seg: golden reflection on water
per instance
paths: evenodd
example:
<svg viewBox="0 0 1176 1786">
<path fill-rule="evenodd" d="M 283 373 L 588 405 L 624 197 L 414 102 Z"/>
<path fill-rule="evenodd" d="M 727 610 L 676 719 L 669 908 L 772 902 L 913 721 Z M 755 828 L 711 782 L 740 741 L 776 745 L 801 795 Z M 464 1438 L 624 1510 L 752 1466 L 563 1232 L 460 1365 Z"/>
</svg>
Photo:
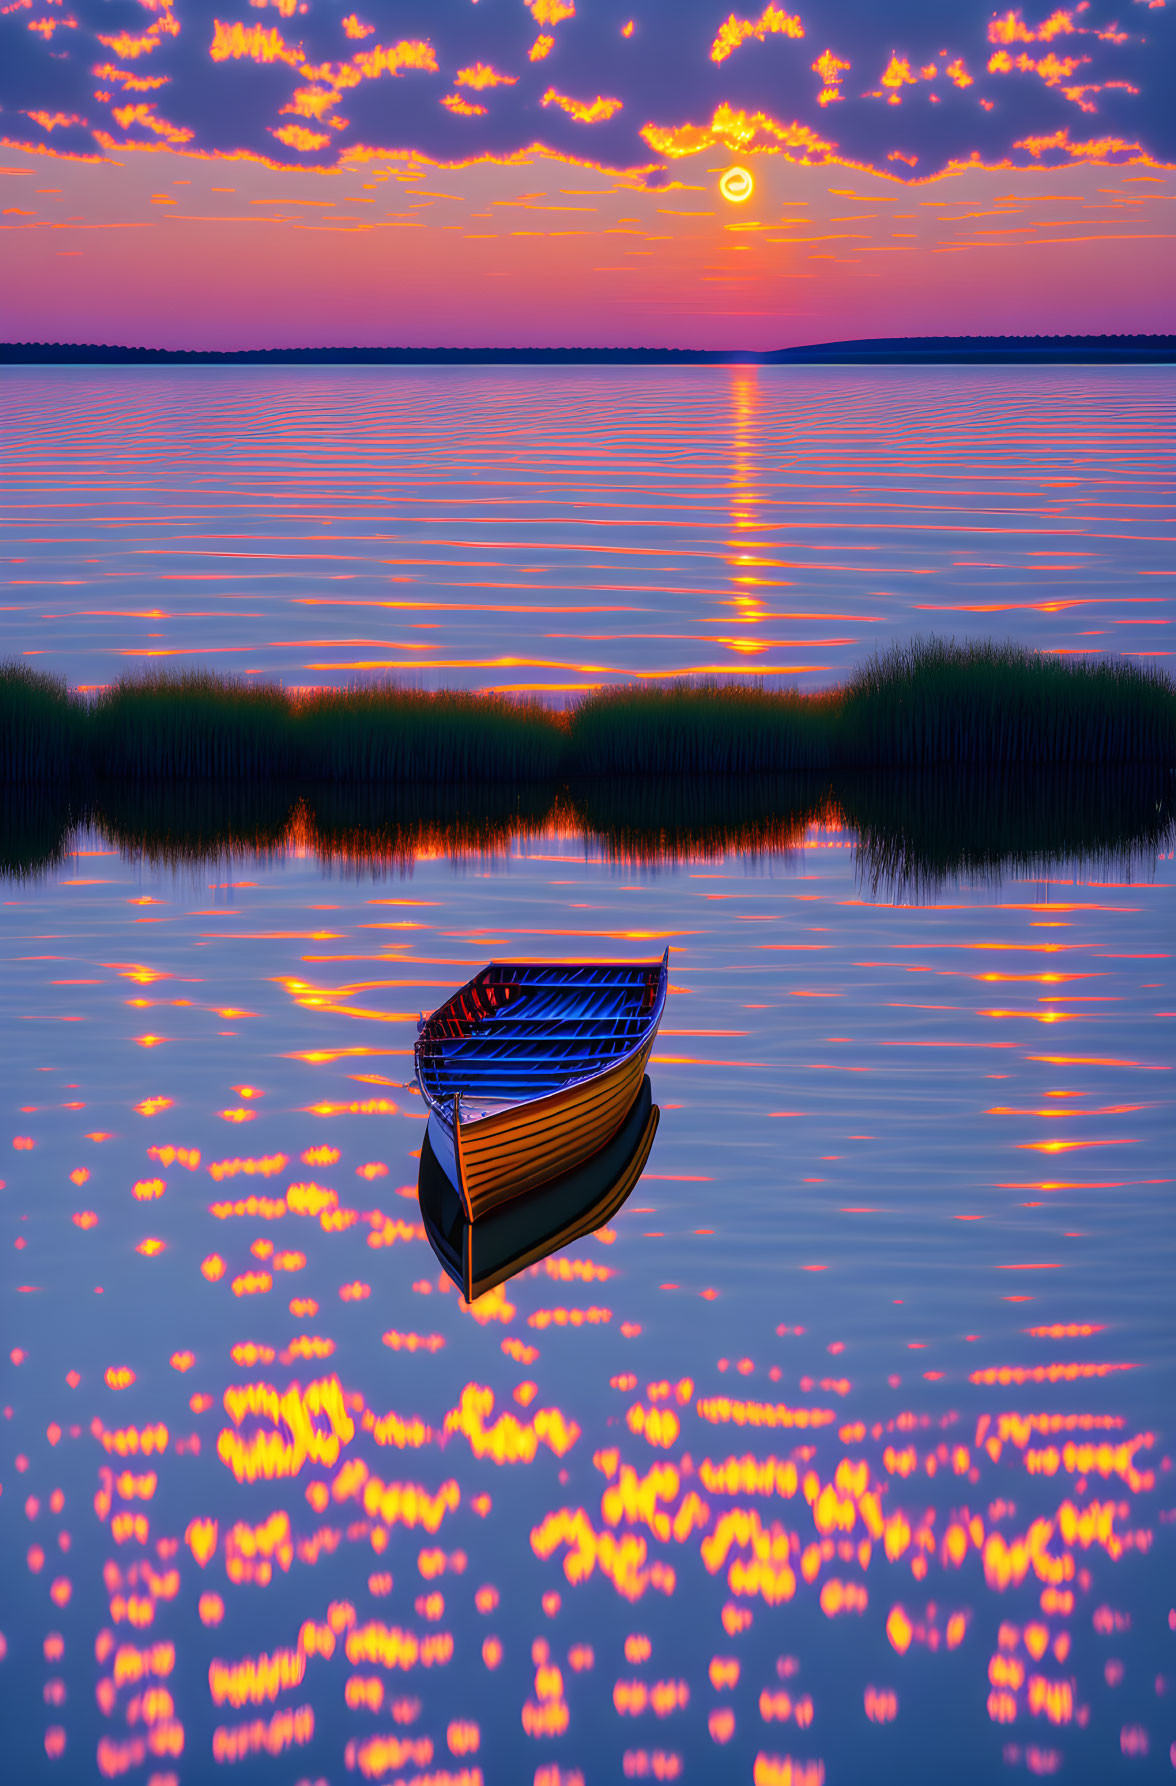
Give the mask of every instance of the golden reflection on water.
<svg viewBox="0 0 1176 1786">
<path fill-rule="evenodd" d="M 114 1090 L 19 1105 L 6 1168 L 13 1463 L 1 1474 L 0 1512 L 25 1555 L 3 1662 L 43 1696 L 37 1743 L 50 1777 L 178 1781 L 214 1764 L 256 1763 L 274 1777 L 478 1782 L 591 1780 L 600 1755 L 625 1779 L 713 1779 L 727 1764 L 766 1786 L 868 1774 L 891 1731 L 911 1758 L 928 1732 L 927 1694 L 958 1695 L 969 1744 L 1040 1776 L 1106 1753 L 1160 1757 L 1162 1720 L 1132 1628 L 1157 1610 L 1140 1569 L 1162 1569 L 1166 1456 L 1153 1336 L 1132 1323 L 1133 1283 L 1107 1281 L 1080 1246 L 1082 1227 L 1124 1243 L 1110 1189 L 1136 1211 L 1162 1174 L 1163 964 L 1158 910 L 1171 888 L 1064 885 L 1061 898 L 961 899 L 919 912 L 869 905 L 847 876 L 842 834 L 812 827 L 789 874 L 757 879 L 703 856 L 657 895 L 543 837 L 501 882 L 424 877 L 385 928 L 383 899 L 336 888 L 329 934 L 308 918 L 322 884 L 245 883 L 210 915 L 168 894 L 145 915 L 129 880 L 39 897 L 12 915 L 23 1012 L 91 1019 L 100 1047 L 123 1035 Z M 466 1304 L 430 1254 L 415 1197 L 424 1112 L 407 1079 L 415 1014 L 480 964 L 475 915 L 510 952 L 648 952 L 647 937 L 671 938 L 675 1003 L 654 1084 L 666 1118 L 646 1180 L 609 1227 Z M 1046 909 L 1070 932 L 1062 959 L 1128 1006 L 1083 1005 L 1064 1054 L 1005 1036 L 985 1005 L 996 954 L 1010 1010 L 1033 1019 L 1059 979 L 1032 926 Z M 886 1106 L 938 1072 L 967 1087 L 980 1177 L 963 1181 L 943 1111 L 894 1124 Z M 762 1175 L 763 1147 L 793 1206 L 815 1212 L 778 1244 L 783 1208 L 730 1249 L 725 1239 Z M 185 985 L 175 1039 L 143 1055 L 131 1033 L 138 987 Z M 977 1331 L 961 1335 L 895 1245 L 948 1272 Z M 96 937 L 67 941 L 83 976 L 57 988 L 63 901 L 92 900 Z M 909 1158 L 946 1188 L 888 1228 Z M 1064 1154 L 1072 1179 L 1007 1180 L 1026 1153 Z M 880 1222 L 886 1250 L 855 1266 L 845 1223 Z M 1115 1181 L 1070 1165 L 1073 1141 L 1102 1160 L 1140 1160 Z M 61 1058 L 92 1082 L 98 1063 L 68 1043 Z M 772 1253 L 767 1287 L 749 1270 L 755 1248 Z M 913 972 L 930 995 L 898 1000 Z M 375 1047 L 391 1072 L 366 1074 Z"/>
</svg>

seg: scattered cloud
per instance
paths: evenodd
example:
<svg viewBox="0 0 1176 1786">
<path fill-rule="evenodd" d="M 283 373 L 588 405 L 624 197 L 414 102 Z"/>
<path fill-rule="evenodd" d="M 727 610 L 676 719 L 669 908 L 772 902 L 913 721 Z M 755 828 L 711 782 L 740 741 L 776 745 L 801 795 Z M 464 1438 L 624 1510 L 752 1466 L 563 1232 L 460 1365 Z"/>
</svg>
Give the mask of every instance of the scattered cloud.
<svg viewBox="0 0 1176 1786">
<path fill-rule="evenodd" d="M 207 157 L 251 157 L 279 166 L 329 168 L 406 153 L 439 164 L 517 160 L 534 148 L 608 169 L 649 169 L 713 148 L 884 171 L 894 177 L 924 179 L 953 166 L 1061 165 L 1082 161 L 1176 164 L 1176 6 L 1079 0 L 1069 7 L 992 8 L 953 0 L 799 0 L 795 11 L 773 3 L 728 13 L 714 0 L 647 0 L 639 17 L 614 0 L 507 0 L 475 7 L 466 0 L 376 0 L 345 16 L 332 0 L 67 0 L 30 0 L 0 8 L 0 133 L 8 145 L 91 159 L 166 146 Z"/>
</svg>

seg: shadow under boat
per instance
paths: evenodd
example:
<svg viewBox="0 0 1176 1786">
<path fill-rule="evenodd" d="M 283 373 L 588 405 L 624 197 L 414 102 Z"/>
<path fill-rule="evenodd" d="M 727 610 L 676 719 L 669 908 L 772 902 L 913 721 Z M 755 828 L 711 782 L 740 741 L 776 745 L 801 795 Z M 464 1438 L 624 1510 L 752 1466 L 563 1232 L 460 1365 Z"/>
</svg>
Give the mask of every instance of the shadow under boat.
<svg viewBox="0 0 1176 1786">
<path fill-rule="evenodd" d="M 637 1184 L 646 1165 L 661 1113 L 653 1102 L 649 1077 L 644 1078 L 635 1102 L 623 1125 L 606 1145 L 579 1166 L 487 1212 L 474 1223 L 468 1222 L 461 1198 L 432 1149 L 427 1133 L 421 1151 L 418 1193 L 425 1234 L 442 1266 L 470 1302 L 529 1266 L 603 1226 L 619 1210 Z"/>
</svg>

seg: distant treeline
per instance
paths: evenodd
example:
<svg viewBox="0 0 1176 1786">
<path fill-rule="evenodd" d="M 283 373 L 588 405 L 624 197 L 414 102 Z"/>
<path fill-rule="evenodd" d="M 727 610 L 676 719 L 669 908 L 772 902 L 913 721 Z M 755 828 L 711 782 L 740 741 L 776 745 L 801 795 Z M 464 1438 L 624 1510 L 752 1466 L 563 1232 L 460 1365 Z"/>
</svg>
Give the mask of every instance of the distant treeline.
<svg viewBox="0 0 1176 1786">
<path fill-rule="evenodd" d="M 1161 669 L 1121 660 L 1038 655 L 1016 645 L 929 640 L 892 649 L 865 662 L 842 687 L 811 692 L 714 682 L 624 685 L 589 693 L 564 710 L 536 699 L 453 691 L 426 692 L 383 683 L 290 692 L 275 684 L 199 672 L 152 671 L 87 696 L 21 662 L 0 667 L 0 783 L 209 782 L 241 786 L 293 782 L 361 785 L 497 783 L 508 786 L 613 777 L 618 779 L 769 776 L 783 773 L 952 769 L 1004 771 L 1030 766 L 1176 766 L 1176 687 Z"/>
<path fill-rule="evenodd" d="M 1176 361 L 1176 334 L 1102 334 L 1096 335 L 924 336 L 847 340 L 763 351 L 623 347 L 286 347 L 267 349 L 187 350 L 114 344 L 39 342 L 0 342 L 0 364 L 221 364 L 292 365 L 322 364 L 391 365 L 433 364 L 476 365 L 574 364 L 603 365 L 962 363 L 1098 363 Z"/>
</svg>

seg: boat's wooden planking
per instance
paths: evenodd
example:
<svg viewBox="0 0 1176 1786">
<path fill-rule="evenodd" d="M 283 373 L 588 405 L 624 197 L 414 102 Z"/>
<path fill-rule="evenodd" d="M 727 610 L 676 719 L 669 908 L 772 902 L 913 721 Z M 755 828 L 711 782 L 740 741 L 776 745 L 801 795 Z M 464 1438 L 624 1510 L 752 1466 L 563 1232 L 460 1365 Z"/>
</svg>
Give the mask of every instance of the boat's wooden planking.
<svg viewBox="0 0 1176 1786">
<path fill-rule="evenodd" d="M 577 1166 L 612 1138 L 626 1117 L 641 1086 L 653 1041 L 651 1035 L 644 1045 L 612 1067 L 584 1081 L 473 1122 L 454 1124 L 460 1192 L 471 1222 L 500 1203 Z"/>
<path fill-rule="evenodd" d="M 643 1173 L 656 1134 L 660 1112 L 652 1102 L 650 1081 L 646 1077 L 627 1116 L 614 1137 L 579 1167 L 500 1205 L 477 1223 L 469 1223 L 450 1174 L 439 1161 L 428 1137 L 423 1144 L 418 1185 L 421 1213 L 429 1243 L 450 1277 L 470 1301 L 543 1258 L 600 1229 L 624 1203 Z"/>
<path fill-rule="evenodd" d="M 630 1195 L 643 1173 L 659 1124 L 660 1110 L 654 1105 L 646 1118 L 637 1146 L 620 1175 L 592 1209 L 576 1222 L 568 1224 L 556 1237 L 546 1239 L 510 1261 L 509 1265 L 479 1271 L 479 1230 L 477 1224 L 467 1224 L 463 1238 L 462 1260 L 463 1290 L 468 1301 L 472 1301 L 500 1283 L 516 1275 L 529 1265 L 595 1232 L 611 1220 Z"/>
<path fill-rule="evenodd" d="M 452 1141 L 451 1174 L 470 1222 L 508 1200 L 579 1166 L 619 1132 L 638 1094 L 666 998 L 669 950 L 659 961 L 635 963 L 492 963 L 422 1023 L 416 1050 L 417 1074 L 437 1131 L 434 1142 L 439 1158 L 447 1157 Z"/>
</svg>

